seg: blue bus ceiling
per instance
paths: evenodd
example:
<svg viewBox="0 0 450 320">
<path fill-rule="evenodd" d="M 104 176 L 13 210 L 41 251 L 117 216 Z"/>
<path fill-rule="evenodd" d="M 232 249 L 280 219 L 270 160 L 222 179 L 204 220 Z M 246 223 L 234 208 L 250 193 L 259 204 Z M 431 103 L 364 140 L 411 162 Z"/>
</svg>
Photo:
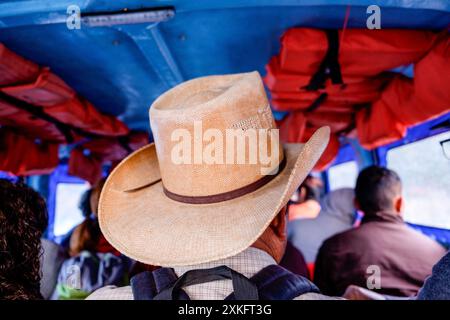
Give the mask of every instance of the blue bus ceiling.
<svg viewBox="0 0 450 320">
<path fill-rule="evenodd" d="M 282 33 L 291 27 L 300 26 L 323 28 L 342 28 L 348 4 L 351 8 L 347 28 L 365 28 L 367 16 L 366 9 L 374 1 L 160 1 L 65 1 L 46 0 L 42 1 L 0 1 L 0 41 L 10 49 L 30 60 L 50 68 L 80 94 L 102 111 L 119 117 L 132 129 L 149 130 L 147 111 L 150 105 L 160 94 L 182 81 L 205 75 L 233 73 L 257 70 L 264 75 L 264 68 L 270 57 L 278 53 Z M 450 23 L 450 1 L 399 1 L 377 1 L 382 9 L 382 28 L 443 29 Z M 92 27 L 82 24 L 81 29 L 69 30 L 64 22 L 68 5 L 79 5 L 82 14 L 89 14 L 161 8 L 173 8 L 176 14 L 165 22 Z"/>
</svg>

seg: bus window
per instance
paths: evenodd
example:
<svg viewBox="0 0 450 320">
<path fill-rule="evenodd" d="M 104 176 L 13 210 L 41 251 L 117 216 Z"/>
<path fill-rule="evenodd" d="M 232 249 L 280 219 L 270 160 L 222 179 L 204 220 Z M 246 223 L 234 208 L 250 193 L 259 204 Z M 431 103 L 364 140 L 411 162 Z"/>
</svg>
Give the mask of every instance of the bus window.
<svg viewBox="0 0 450 320">
<path fill-rule="evenodd" d="M 348 161 L 343 163 L 332 166 L 328 171 L 328 175 L 329 189 L 333 190 L 346 187 L 355 188 L 356 181 L 358 174 L 358 167 L 356 161 Z"/>
<path fill-rule="evenodd" d="M 450 132 L 446 132 L 416 142 L 391 149 L 387 153 L 387 166 L 398 173 L 403 183 L 403 193 L 405 201 L 404 219 L 408 222 L 421 225 L 450 229 L 450 160 L 445 157 L 442 147 L 440 142 L 450 138 Z"/>
<path fill-rule="evenodd" d="M 81 197 L 84 192 L 90 188 L 88 183 L 83 184 L 79 183 L 58 183 L 56 187 L 56 199 L 55 206 L 54 227 L 53 232 L 55 237 L 62 236 L 66 234 L 74 227 L 83 221 L 84 218 L 81 211 L 78 206 Z"/>
<path fill-rule="evenodd" d="M 0 171 L 0 179 L 4 179 L 15 182 L 19 179 L 13 175 L 9 174 L 10 173 Z"/>
</svg>

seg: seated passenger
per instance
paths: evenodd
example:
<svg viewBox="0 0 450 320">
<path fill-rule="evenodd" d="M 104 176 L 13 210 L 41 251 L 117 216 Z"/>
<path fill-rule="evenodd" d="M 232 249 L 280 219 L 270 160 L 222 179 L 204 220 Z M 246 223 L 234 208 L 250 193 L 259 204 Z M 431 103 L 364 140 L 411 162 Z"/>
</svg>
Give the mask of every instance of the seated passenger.
<svg viewBox="0 0 450 320">
<path fill-rule="evenodd" d="M 378 293 L 396 296 L 411 296 L 416 294 L 427 276 L 431 274 L 432 267 L 447 251 L 438 243 L 407 226 L 402 219 L 402 212 L 403 202 L 401 180 L 395 172 L 382 167 L 372 166 L 362 171 L 358 177 L 355 192 L 355 206 L 365 214 L 360 227 L 336 235 L 325 241 L 319 251 L 315 267 L 315 282 L 324 294 L 335 295 L 342 295 L 347 287 L 352 284 L 373 290 Z M 427 211 L 423 214 L 432 214 Z"/>
<path fill-rule="evenodd" d="M 311 174 L 305 180 L 291 198 L 288 208 L 288 215 L 289 221 L 301 219 L 309 219 L 316 218 L 319 213 L 321 208 L 319 203 L 323 186 L 322 180 L 316 177 Z"/>
<path fill-rule="evenodd" d="M 100 193 L 104 183 L 103 180 L 83 195 L 80 206 L 86 219 L 74 229 L 70 237 L 70 248 L 69 252 L 71 257 L 61 265 L 56 286 L 51 298 L 57 300 L 66 299 L 83 299 L 98 288 L 108 285 L 123 285 L 127 284 L 126 280 L 130 267 L 131 261 L 123 256 L 108 243 L 101 232 L 97 216 L 97 210 Z"/>
<path fill-rule="evenodd" d="M 82 251 L 76 256 L 70 258 L 64 261 L 60 269 L 56 287 L 51 298 L 53 300 L 69 300 L 85 299 L 89 294 L 102 287 L 110 285 L 115 285 L 120 286 L 128 284 L 127 277 L 130 266 L 129 260 L 124 257 L 118 257 L 110 253 L 98 253 L 86 251 Z"/>
<path fill-rule="evenodd" d="M 109 241 L 127 255 L 149 264 L 166 266 L 151 273 L 141 273 L 131 279 L 132 287 L 115 288 L 107 287 L 94 292 L 88 299 L 217 299 L 233 298 L 238 299 L 300 299 L 323 298 L 311 282 L 278 266 L 286 247 L 286 203 L 320 157 L 329 140 L 329 128 L 320 128 L 304 146 L 293 144 L 271 150 L 279 150 L 281 154 L 274 166 L 280 169 L 269 176 L 261 172 L 261 167 L 232 162 L 222 166 L 208 162 L 193 164 L 173 161 L 175 143 L 171 138 L 173 132 L 183 133 L 187 140 L 184 146 L 191 145 L 192 129 L 198 122 L 203 123 L 203 130 L 220 134 L 227 128 L 235 127 L 238 133 L 256 127 L 266 133 L 275 127 L 262 81 L 258 72 L 235 75 L 213 76 L 191 80 L 171 89 L 155 101 L 150 110 L 155 143 L 140 149 L 118 165 L 106 182 L 100 202 L 99 218 L 102 230 Z M 183 153 L 190 159 L 187 148 Z"/>
<path fill-rule="evenodd" d="M 117 256 L 121 254 L 111 246 L 106 240 L 101 232 L 98 222 L 97 211 L 98 213 L 98 204 L 101 191 L 105 181 L 104 179 L 83 194 L 80 203 L 80 208 L 86 219 L 74 229 L 70 237 L 69 248 L 69 252 L 71 256 L 76 256 L 83 251 L 97 252 L 104 253 L 110 252 Z"/>
<path fill-rule="evenodd" d="M 447 253 L 437 264 L 433 266 L 432 275 L 426 279 L 424 284 L 420 290 L 417 296 L 409 298 L 411 299 L 424 300 L 450 300 L 450 252 Z M 381 295 L 369 290 L 356 286 L 352 285 L 347 288 L 343 297 L 350 300 L 403 300 L 403 298 L 392 296 Z"/>
<path fill-rule="evenodd" d="M 35 191 L 29 187 L 21 183 L 16 184 L 0 178 L 0 300 L 4 299 L 11 300 L 21 300 L 42 299 L 40 288 L 41 275 L 40 270 L 41 238 L 47 226 L 47 209 L 44 199 Z"/>
<path fill-rule="evenodd" d="M 349 229 L 352 227 L 355 216 L 355 208 L 353 203 L 354 197 L 354 191 L 350 188 L 344 188 L 332 191 L 325 196 L 321 202 L 321 210 L 317 218 L 313 219 L 303 219 L 290 221 L 288 224 L 288 240 L 303 253 L 307 263 L 315 263 L 317 253 L 324 240 L 338 233 Z"/>
</svg>

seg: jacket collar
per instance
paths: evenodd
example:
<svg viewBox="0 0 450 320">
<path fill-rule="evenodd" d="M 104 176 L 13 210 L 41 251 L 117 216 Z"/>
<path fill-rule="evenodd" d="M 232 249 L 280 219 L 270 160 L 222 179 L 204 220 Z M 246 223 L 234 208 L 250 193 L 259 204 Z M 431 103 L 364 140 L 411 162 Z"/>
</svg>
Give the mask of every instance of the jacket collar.
<svg viewBox="0 0 450 320">
<path fill-rule="evenodd" d="M 381 211 L 374 214 L 365 215 L 362 220 L 362 224 L 375 221 L 380 222 L 400 223 L 404 223 L 404 221 L 402 217 L 396 213 L 391 211 Z"/>
</svg>

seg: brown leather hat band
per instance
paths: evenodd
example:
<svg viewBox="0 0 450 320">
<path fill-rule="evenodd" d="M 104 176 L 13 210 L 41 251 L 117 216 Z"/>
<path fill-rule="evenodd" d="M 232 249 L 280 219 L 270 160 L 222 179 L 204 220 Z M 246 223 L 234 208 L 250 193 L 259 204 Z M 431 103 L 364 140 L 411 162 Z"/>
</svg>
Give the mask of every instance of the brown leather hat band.
<svg viewBox="0 0 450 320">
<path fill-rule="evenodd" d="M 286 165 L 286 157 L 283 157 L 283 159 L 278 166 L 278 170 L 276 174 L 265 175 L 260 179 L 250 184 L 240 188 L 230 191 L 223 193 L 213 195 L 203 196 L 186 196 L 177 194 L 172 192 L 168 190 L 163 186 L 163 190 L 166 196 L 173 200 L 184 203 L 195 204 L 208 204 L 220 202 L 229 200 L 240 197 L 247 194 L 255 191 L 268 183 L 274 179 L 281 172 L 282 172 Z"/>
</svg>

